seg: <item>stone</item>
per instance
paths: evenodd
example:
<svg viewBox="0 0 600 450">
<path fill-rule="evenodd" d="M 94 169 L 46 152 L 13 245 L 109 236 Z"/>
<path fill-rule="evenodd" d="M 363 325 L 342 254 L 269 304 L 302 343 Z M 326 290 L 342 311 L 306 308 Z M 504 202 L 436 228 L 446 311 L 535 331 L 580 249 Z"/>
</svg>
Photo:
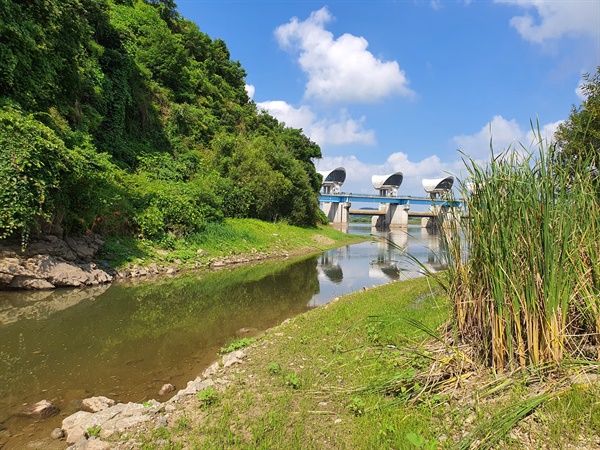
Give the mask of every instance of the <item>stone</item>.
<svg viewBox="0 0 600 450">
<path fill-rule="evenodd" d="M 196 379 L 188 382 L 186 388 L 181 390 L 173 397 L 167 403 L 172 403 L 177 401 L 184 396 L 193 395 L 211 386 L 215 385 L 214 381 L 209 379 L 204 381 L 202 381 L 201 377 L 197 377 Z"/>
<path fill-rule="evenodd" d="M 224 355 L 222 359 L 222 363 L 224 367 L 229 367 L 233 365 L 234 364 L 240 363 L 242 358 L 243 359 L 246 355 L 242 350 L 238 350 L 225 355 Z"/>
<path fill-rule="evenodd" d="M 198 249 L 196 253 L 199 255 L 204 256 L 205 256 L 209 253 L 208 252 L 202 249 Z"/>
<path fill-rule="evenodd" d="M 97 439 L 90 439 L 87 443 L 85 449 L 86 450 L 110 450 L 112 447 L 110 443 L 102 441 L 103 440 Z"/>
<path fill-rule="evenodd" d="M 43 279 L 15 276 L 7 286 L 8 288 L 15 289 L 37 290 L 38 289 L 54 289 L 55 287 L 53 284 Z"/>
<path fill-rule="evenodd" d="M 86 438 L 87 426 L 88 422 L 92 418 L 94 414 L 86 411 L 79 411 L 65 418 L 62 422 L 62 429 L 64 433 L 67 444 L 71 445 L 81 440 Z"/>
<path fill-rule="evenodd" d="M 51 438 L 57 440 L 63 439 L 65 435 L 63 430 L 60 428 L 54 428 L 50 435 Z"/>
<path fill-rule="evenodd" d="M 158 395 L 163 396 L 175 391 L 176 390 L 175 386 L 169 383 L 165 383 L 161 388 L 158 393 Z"/>
<path fill-rule="evenodd" d="M 208 378 L 214 375 L 218 370 L 220 366 L 219 361 L 215 362 L 205 370 L 202 374 L 203 378 Z"/>
<path fill-rule="evenodd" d="M 23 409 L 19 414 L 19 415 L 36 419 L 45 419 L 49 417 L 53 416 L 59 413 L 60 409 L 47 400 L 42 400 L 38 402 Z"/>
<path fill-rule="evenodd" d="M 113 400 L 103 396 L 96 396 L 98 397 L 93 397 L 82 400 L 81 405 L 81 410 L 93 413 L 100 412 L 113 406 L 117 403 Z"/>
</svg>

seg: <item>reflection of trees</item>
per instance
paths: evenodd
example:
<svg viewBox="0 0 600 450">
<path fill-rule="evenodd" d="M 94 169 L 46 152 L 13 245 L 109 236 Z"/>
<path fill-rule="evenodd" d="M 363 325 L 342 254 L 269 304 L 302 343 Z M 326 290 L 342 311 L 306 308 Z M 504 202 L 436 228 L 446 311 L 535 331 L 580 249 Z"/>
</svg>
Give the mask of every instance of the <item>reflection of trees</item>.
<svg viewBox="0 0 600 450">
<path fill-rule="evenodd" d="M 134 367 L 139 375 L 159 368 L 178 367 L 181 361 L 204 348 L 214 349 L 231 337 L 242 327 L 268 328 L 291 316 L 306 311 L 308 302 L 319 290 L 316 256 L 298 262 L 270 263 L 205 274 L 200 280 L 197 274 L 174 279 L 164 279 L 134 286 L 113 285 L 93 301 L 83 301 L 62 311 L 56 311 L 43 320 L 24 320 L 0 326 L 0 404 L 0 411 L 7 411 L 24 401 L 38 401 L 36 390 L 47 389 L 58 397 L 65 385 L 75 389 L 87 389 L 91 386 L 100 391 L 114 389 L 115 377 L 123 376 L 123 386 L 131 386 L 132 381 L 126 378 Z"/>
<path fill-rule="evenodd" d="M 273 321 L 285 314 L 291 315 L 305 310 L 305 305 L 319 290 L 316 256 L 295 263 L 263 264 L 258 266 L 225 270 L 208 274 L 200 280 L 194 277 L 175 279 L 161 285 L 151 285 L 145 290 L 136 295 L 141 304 L 132 318 L 131 334 L 139 337 L 145 335 L 162 335 L 170 329 L 217 328 L 231 328 L 233 332 L 239 328 L 238 324 L 228 325 L 235 317 L 242 317 L 246 323 L 242 326 L 252 326 L 259 328 L 255 322 L 263 323 Z"/>
<path fill-rule="evenodd" d="M 340 284 L 343 280 L 343 271 L 338 262 L 337 252 L 333 251 L 328 251 L 319 256 L 318 268 L 332 283 L 336 284 Z"/>
</svg>

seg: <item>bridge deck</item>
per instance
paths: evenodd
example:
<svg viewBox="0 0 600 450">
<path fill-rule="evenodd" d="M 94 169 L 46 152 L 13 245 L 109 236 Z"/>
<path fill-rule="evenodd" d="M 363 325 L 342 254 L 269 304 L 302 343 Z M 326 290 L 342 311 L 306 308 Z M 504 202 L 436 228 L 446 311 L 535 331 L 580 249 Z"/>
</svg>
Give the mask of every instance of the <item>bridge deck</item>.
<svg viewBox="0 0 600 450">
<path fill-rule="evenodd" d="M 439 199 L 433 199 L 429 197 L 397 196 L 399 197 L 385 197 L 376 195 L 345 193 L 341 193 L 337 194 L 319 194 L 319 202 L 345 203 L 349 203 L 353 201 L 357 202 L 376 203 L 386 203 L 404 205 L 448 205 L 459 206 L 462 204 L 462 200 L 458 199 L 451 201 Z"/>
<path fill-rule="evenodd" d="M 348 213 L 352 215 L 368 215 L 372 216 L 377 215 L 386 215 L 386 211 L 384 210 L 369 210 L 361 209 L 359 210 L 349 210 Z"/>
</svg>

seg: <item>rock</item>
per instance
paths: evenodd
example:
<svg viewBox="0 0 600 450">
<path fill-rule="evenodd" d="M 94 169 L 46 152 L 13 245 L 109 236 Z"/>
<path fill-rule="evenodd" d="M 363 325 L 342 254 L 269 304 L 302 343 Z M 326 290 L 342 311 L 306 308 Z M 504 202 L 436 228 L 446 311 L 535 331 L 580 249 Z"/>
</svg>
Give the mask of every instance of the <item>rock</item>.
<svg viewBox="0 0 600 450">
<path fill-rule="evenodd" d="M 98 235 L 92 233 L 79 237 L 70 237 L 63 241 L 54 236 L 44 236 L 40 238 L 32 239 L 26 250 L 22 251 L 20 243 L 13 240 L 0 240 L 0 288 L 35 289 L 50 289 L 57 286 L 92 286 L 112 281 L 112 276 L 102 270 L 98 269 L 95 264 L 89 262 L 98 252 L 104 242 Z"/>
<path fill-rule="evenodd" d="M 242 358 L 243 359 L 246 355 L 242 350 L 238 350 L 223 356 L 222 361 L 224 367 L 229 367 L 233 365 L 234 364 L 240 363 Z"/>
<path fill-rule="evenodd" d="M 197 252 L 198 255 L 205 256 L 209 253 L 208 252 L 202 249 L 198 249 Z"/>
<path fill-rule="evenodd" d="M 165 383 L 167 384 L 164 384 L 160 390 L 159 389 L 158 395 L 163 396 L 175 391 L 176 390 L 175 386 L 169 383 Z"/>
<path fill-rule="evenodd" d="M 113 406 L 117 403 L 113 400 L 103 396 L 96 396 L 98 397 L 93 397 L 82 400 L 81 405 L 81 410 L 93 413 L 99 412 Z"/>
<path fill-rule="evenodd" d="M 88 422 L 93 417 L 92 413 L 84 411 L 79 411 L 65 418 L 62 422 L 62 427 L 66 440 L 67 444 L 71 445 L 81 440 L 86 438 L 85 434 L 89 426 L 87 426 Z"/>
<path fill-rule="evenodd" d="M 60 409 L 47 400 L 42 400 L 23 409 L 18 415 L 29 417 L 36 419 L 44 419 L 55 415 L 59 413 Z"/>
<path fill-rule="evenodd" d="M 100 427 L 100 438 L 105 439 L 116 433 L 121 433 L 129 428 L 150 420 L 149 409 L 140 404 L 134 403 L 125 404 L 119 403 L 104 410 L 94 413 L 84 411 L 80 411 L 64 419 L 62 423 L 62 428 L 65 432 L 67 444 L 75 444 L 86 438 L 86 433 L 89 428 Z"/>
<path fill-rule="evenodd" d="M 217 361 L 207 368 L 202 374 L 203 377 L 205 378 L 209 378 L 215 374 L 218 370 L 220 366 L 218 361 Z"/>
<path fill-rule="evenodd" d="M 57 440 L 63 439 L 65 435 L 63 430 L 60 428 L 54 428 L 54 429 L 51 433 L 51 438 Z"/>
<path fill-rule="evenodd" d="M 178 401 L 182 397 L 195 394 L 198 392 L 215 385 L 214 381 L 209 379 L 204 381 L 198 376 L 196 379 L 188 382 L 186 388 L 181 390 L 173 397 L 167 403 L 172 403 Z"/>
<path fill-rule="evenodd" d="M 158 417 L 157 420 L 155 428 L 163 427 L 167 427 L 168 425 L 168 420 L 162 415 Z"/>
<path fill-rule="evenodd" d="M 68 450 L 109 450 L 112 448 L 111 444 L 101 440 L 96 437 L 94 437 L 87 440 L 83 439 L 68 447 Z"/>
<path fill-rule="evenodd" d="M 45 280 L 36 278 L 23 277 L 17 276 L 19 277 L 13 277 L 10 283 L 6 287 L 13 289 L 29 289 L 33 290 L 52 289 L 56 287 L 53 284 Z"/>
</svg>

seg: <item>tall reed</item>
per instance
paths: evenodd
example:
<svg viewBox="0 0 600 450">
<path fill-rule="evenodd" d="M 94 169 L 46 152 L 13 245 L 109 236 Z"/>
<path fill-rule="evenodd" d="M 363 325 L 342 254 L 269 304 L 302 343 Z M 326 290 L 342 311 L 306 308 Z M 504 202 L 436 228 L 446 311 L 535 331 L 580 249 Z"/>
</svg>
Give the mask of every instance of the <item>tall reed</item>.
<svg viewBox="0 0 600 450">
<path fill-rule="evenodd" d="M 469 182 L 462 184 L 462 196 L 467 201 L 468 217 L 460 231 L 455 220 L 444 226 L 450 258 L 445 287 L 453 302 L 454 317 L 459 338 L 478 346 L 489 363 L 498 370 L 519 366 L 559 363 L 570 352 L 581 356 L 586 348 L 597 347 L 600 328 L 600 213 L 596 175 L 583 160 L 575 167 L 564 168 L 551 161 L 541 139 L 538 154 L 524 154 L 512 149 L 492 158 L 490 163 L 482 165 L 469 158 L 464 158 Z"/>
</svg>

